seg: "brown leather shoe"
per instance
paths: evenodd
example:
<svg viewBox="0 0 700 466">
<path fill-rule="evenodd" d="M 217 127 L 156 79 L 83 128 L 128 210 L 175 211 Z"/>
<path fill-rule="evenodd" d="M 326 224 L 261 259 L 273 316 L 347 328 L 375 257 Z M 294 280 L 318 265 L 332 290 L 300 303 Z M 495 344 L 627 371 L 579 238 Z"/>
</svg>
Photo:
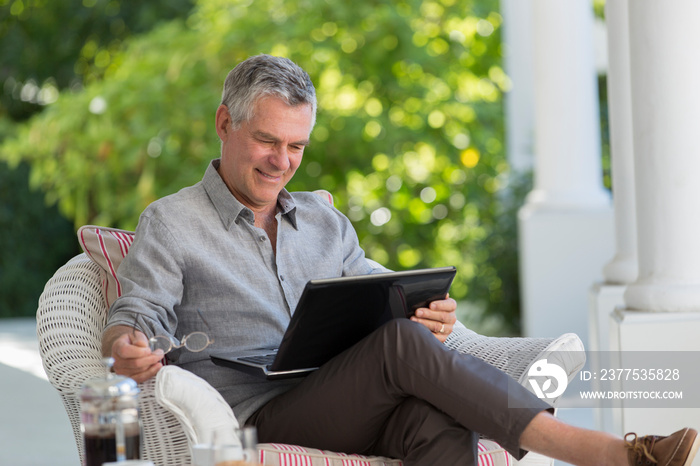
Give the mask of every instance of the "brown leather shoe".
<svg viewBox="0 0 700 466">
<path fill-rule="evenodd" d="M 634 433 L 629 433 L 625 435 L 626 448 L 629 450 L 628 454 L 629 466 L 651 465 L 672 466 L 690 466 L 700 445 L 700 439 L 696 430 L 691 428 L 685 428 L 666 437 L 658 436 L 649 436 L 639 437 Z"/>
</svg>

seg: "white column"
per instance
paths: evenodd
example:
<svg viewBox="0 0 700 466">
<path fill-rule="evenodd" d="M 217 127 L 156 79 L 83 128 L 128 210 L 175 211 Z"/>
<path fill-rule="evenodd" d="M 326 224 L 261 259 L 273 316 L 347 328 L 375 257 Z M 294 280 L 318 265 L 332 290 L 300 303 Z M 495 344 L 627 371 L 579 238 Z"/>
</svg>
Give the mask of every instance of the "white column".
<svg viewBox="0 0 700 466">
<path fill-rule="evenodd" d="M 610 200 L 602 185 L 601 169 L 598 95 L 593 52 L 593 10 L 588 0 L 532 0 L 535 93 L 535 111 L 536 131 L 535 136 L 536 158 L 535 187 L 528 197 L 528 202 L 553 207 L 589 206 L 594 205 L 608 207 Z"/>
<path fill-rule="evenodd" d="M 700 61 L 697 54 L 700 49 L 700 3 L 695 0 L 676 0 L 665 2 L 654 0 L 629 1 L 630 55 L 632 86 L 639 275 L 636 281 L 628 286 L 625 295 L 626 310 L 617 310 L 611 332 L 615 349 L 623 351 L 647 350 L 654 351 L 700 351 L 700 244 L 697 239 L 700 228 L 700 147 L 698 140 L 700 124 Z M 700 415 L 700 409 L 682 409 L 664 410 L 622 409 L 623 429 L 641 431 L 669 431 L 696 422 Z M 673 365 L 673 353 L 669 353 L 669 366 Z"/>
<path fill-rule="evenodd" d="M 588 286 L 599 278 L 604 263 L 613 253 L 613 224 L 610 198 L 602 185 L 597 85 L 593 53 L 593 12 L 589 0 L 532 0 L 536 133 L 534 187 L 519 214 L 520 252 L 523 306 L 523 330 L 526 335 L 542 336 L 574 331 L 586 342 L 588 336 Z"/>
<path fill-rule="evenodd" d="M 609 61 L 607 78 L 609 121 L 611 137 L 611 153 L 613 196 L 615 212 L 615 238 L 616 254 L 603 270 L 605 282 L 609 284 L 629 284 L 637 278 L 638 271 L 637 256 L 636 211 L 634 173 L 634 150 L 632 124 L 632 102 L 631 89 L 629 25 L 628 14 L 628 0 L 607 0 L 606 5 L 606 19 L 608 27 L 608 51 Z"/>
<path fill-rule="evenodd" d="M 635 280 L 638 272 L 637 255 L 633 138 L 632 127 L 632 108 L 630 78 L 628 0 L 606 0 L 606 9 L 608 64 L 607 78 L 609 119 L 611 143 L 611 163 L 615 224 L 615 254 L 603 269 L 603 281 L 591 286 L 589 341 L 590 358 L 595 359 L 596 351 L 610 351 L 610 339 L 611 315 L 616 308 L 625 305 L 623 296 L 627 285 Z M 595 410 L 597 429 L 614 432 L 618 427 L 613 410 L 600 408 Z"/>
<path fill-rule="evenodd" d="M 611 154 L 615 223 L 615 241 L 616 253 L 603 269 L 603 282 L 594 284 L 591 290 L 590 339 L 588 347 L 592 350 L 609 350 L 609 338 L 610 314 L 616 307 L 624 304 L 623 295 L 627 284 L 632 283 L 637 277 L 638 270 L 637 255 L 633 136 L 632 129 L 632 107 L 630 81 L 628 0 L 607 0 L 606 5 L 606 16 L 608 32 L 608 50 L 609 62 L 607 78 L 609 116 L 611 139 Z"/>
<path fill-rule="evenodd" d="M 513 174 L 523 174 L 532 170 L 534 163 L 534 105 L 533 88 L 534 90 L 532 63 L 533 58 L 532 39 L 532 8 L 530 2 L 521 0 L 502 0 L 500 9 L 504 19 L 503 26 L 504 68 L 511 81 L 511 88 L 505 95 L 506 143 L 508 161 Z"/>
<path fill-rule="evenodd" d="M 675 0 L 671 2 L 659 2 L 655 0 L 634 0 L 630 5 L 631 63 L 634 71 L 632 81 L 634 130 L 636 161 L 638 238 L 639 244 L 639 279 L 628 287 L 625 298 L 628 308 L 655 312 L 674 311 L 700 311 L 700 246 L 698 241 L 700 229 L 700 148 L 698 138 L 700 131 L 700 27 L 700 3 L 696 0 Z"/>
</svg>

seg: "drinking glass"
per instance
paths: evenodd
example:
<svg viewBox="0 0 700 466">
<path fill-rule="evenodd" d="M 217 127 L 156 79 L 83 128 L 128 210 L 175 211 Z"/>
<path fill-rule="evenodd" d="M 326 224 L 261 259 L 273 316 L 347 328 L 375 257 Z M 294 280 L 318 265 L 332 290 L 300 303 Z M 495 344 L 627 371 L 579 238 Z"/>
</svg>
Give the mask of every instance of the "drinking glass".
<svg viewBox="0 0 700 466">
<path fill-rule="evenodd" d="M 214 446 L 211 444 L 196 444 L 192 446 L 191 452 L 192 462 L 192 466 L 214 466 Z"/>
<path fill-rule="evenodd" d="M 251 464 L 257 464 L 258 460 L 257 439 L 257 428 L 250 426 L 246 426 L 236 430 L 236 432 L 242 447 L 245 460 Z"/>
<path fill-rule="evenodd" d="M 239 445 L 221 445 L 214 448 L 214 466 L 249 466 L 249 463 L 244 459 L 243 448 Z"/>
<path fill-rule="evenodd" d="M 257 437 L 257 431 L 255 427 L 247 426 L 236 430 L 236 435 L 240 441 L 240 445 L 221 445 L 216 447 L 214 455 L 215 457 L 214 466 L 258 466 Z"/>
</svg>

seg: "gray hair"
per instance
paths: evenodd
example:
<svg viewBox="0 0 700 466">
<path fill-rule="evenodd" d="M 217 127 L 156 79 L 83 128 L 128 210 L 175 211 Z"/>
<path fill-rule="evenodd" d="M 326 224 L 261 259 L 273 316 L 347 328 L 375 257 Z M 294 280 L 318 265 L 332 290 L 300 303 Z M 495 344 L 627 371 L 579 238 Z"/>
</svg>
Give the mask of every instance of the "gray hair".
<svg viewBox="0 0 700 466">
<path fill-rule="evenodd" d="M 311 105 L 313 114 L 312 129 L 315 123 L 317 105 L 315 89 L 309 75 L 301 68 L 289 59 L 262 54 L 247 59 L 231 70 L 225 80 L 221 104 L 226 106 L 232 119 L 232 125 L 234 129 L 238 128 L 242 122 L 250 120 L 254 115 L 254 107 L 257 100 L 265 96 L 273 96 L 283 99 L 289 106 Z"/>
</svg>

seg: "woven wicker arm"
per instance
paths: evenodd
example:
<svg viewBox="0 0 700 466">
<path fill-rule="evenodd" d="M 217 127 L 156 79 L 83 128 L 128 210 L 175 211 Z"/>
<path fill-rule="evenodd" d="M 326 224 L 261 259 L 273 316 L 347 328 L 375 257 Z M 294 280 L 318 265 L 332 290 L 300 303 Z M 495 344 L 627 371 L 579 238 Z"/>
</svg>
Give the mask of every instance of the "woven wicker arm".
<svg viewBox="0 0 700 466">
<path fill-rule="evenodd" d="M 106 306 L 103 294 L 100 268 L 82 254 L 72 259 L 57 271 L 47 284 L 39 300 L 37 315 L 37 333 L 42 361 L 50 382 L 58 391 L 68 414 L 81 458 L 83 454 L 83 443 L 80 427 L 80 403 L 79 394 L 82 384 L 87 380 L 105 375 L 101 352 L 101 335 L 106 322 Z M 189 446 L 181 425 L 175 417 L 155 402 L 154 393 L 155 379 L 140 385 L 139 403 L 143 428 L 143 458 L 152 461 L 157 465 L 181 465 L 189 463 Z"/>
<path fill-rule="evenodd" d="M 40 298 L 37 314 L 37 331 L 43 364 L 50 382 L 59 392 L 72 425 L 79 453 L 83 455 L 83 442 L 80 430 L 80 414 L 79 389 L 86 380 L 104 375 L 101 352 L 101 336 L 106 320 L 107 311 L 102 289 L 101 269 L 83 254 L 77 256 L 61 267 L 47 284 Z M 578 351 L 581 357 L 575 356 L 560 363 L 571 377 L 583 366 L 583 347 L 577 336 L 568 334 L 556 339 L 510 338 L 483 337 L 459 324 L 445 344 L 463 353 L 470 353 L 504 370 L 522 384 L 529 365 L 543 356 L 559 349 Z M 152 461 L 157 465 L 184 465 L 190 463 L 189 440 L 185 432 L 193 432 L 191 420 L 176 417 L 155 401 L 155 378 L 140 385 L 141 391 L 139 400 L 143 430 L 143 458 Z M 513 354 L 523 355 L 523 359 L 514 361 Z"/>
<path fill-rule="evenodd" d="M 569 382 L 583 368 L 586 358 L 583 344 L 579 337 L 572 333 L 564 334 L 557 338 L 507 337 L 489 337 L 477 334 L 457 322 L 454 330 L 445 343 L 448 347 L 467 354 L 471 354 L 502 370 L 523 385 L 530 389 L 527 383 L 528 368 L 535 362 L 546 357 L 549 363 L 555 363 L 564 369 L 567 374 Z"/>
</svg>

